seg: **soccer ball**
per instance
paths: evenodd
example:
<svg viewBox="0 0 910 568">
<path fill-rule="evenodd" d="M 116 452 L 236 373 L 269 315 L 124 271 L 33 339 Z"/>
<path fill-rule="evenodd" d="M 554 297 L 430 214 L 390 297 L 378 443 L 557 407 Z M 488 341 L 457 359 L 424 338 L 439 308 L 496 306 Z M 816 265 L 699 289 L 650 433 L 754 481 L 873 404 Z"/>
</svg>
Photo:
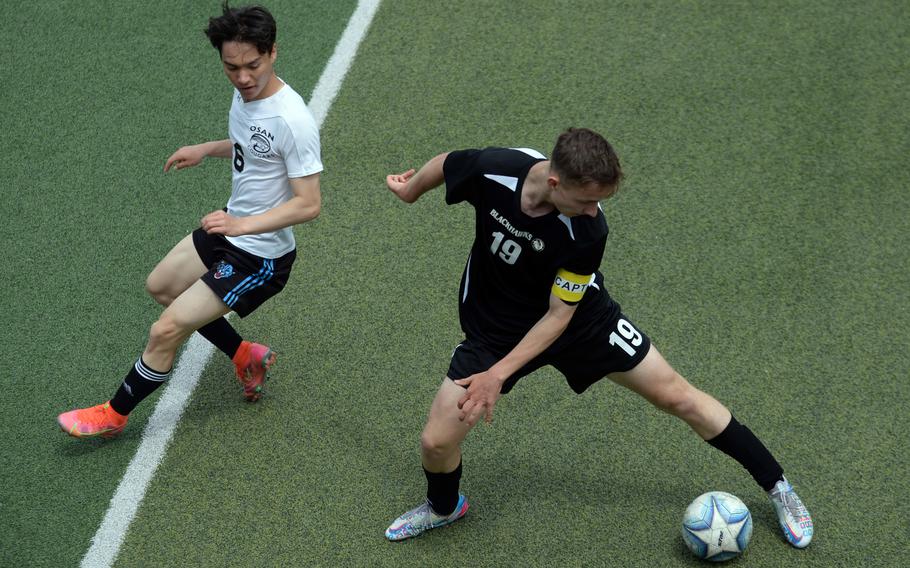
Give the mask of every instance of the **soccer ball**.
<svg viewBox="0 0 910 568">
<path fill-rule="evenodd" d="M 682 536 L 688 547 L 699 558 L 711 561 L 724 561 L 737 556 L 747 548 L 752 532 L 752 520 L 750 512 L 744 503 L 734 495 L 725 492 L 713 491 L 699 496 L 687 507 L 682 524 Z"/>
</svg>

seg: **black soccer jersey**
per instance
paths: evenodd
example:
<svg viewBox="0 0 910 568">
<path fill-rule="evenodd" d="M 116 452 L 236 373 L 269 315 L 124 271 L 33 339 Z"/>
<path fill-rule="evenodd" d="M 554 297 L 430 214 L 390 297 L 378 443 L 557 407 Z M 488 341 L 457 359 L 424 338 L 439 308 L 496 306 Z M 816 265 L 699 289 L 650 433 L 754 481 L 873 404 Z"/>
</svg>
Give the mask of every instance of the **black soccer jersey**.
<svg viewBox="0 0 910 568">
<path fill-rule="evenodd" d="M 603 285 L 603 278 L 598 270 L 604 251 L 608 230 L 604 215 L 567 217 L 556 210 L 540 217 L 531 217 L 522 212 L 520 207 L 523 184 L 531 166 L 547 158 L 538 152 L 527 149 L 488 148 L 483 150 L 463 150 L 450 153 L 444 164 L 447 203 L 452 204 L 467 201 L 474 206 L 476 219 L 475 238 L 460 286 L 460 322 L 466 336 L 500 346 L 515 346 L 548 309 L 551 292 L 566 302 L 580 304 L 565 335 L 608 313 L 613 304 Z"/>
</svg>

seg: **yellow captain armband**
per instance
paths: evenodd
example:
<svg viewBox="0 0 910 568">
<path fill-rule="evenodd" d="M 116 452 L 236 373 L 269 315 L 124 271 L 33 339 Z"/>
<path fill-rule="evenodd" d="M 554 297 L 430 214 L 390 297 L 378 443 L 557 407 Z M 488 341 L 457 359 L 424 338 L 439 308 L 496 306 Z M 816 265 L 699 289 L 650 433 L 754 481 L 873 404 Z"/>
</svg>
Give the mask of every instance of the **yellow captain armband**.
<svg viewBox="0 0 910 568">
<path fill-rule="evenodd" d="M 594 274 L 586 275 L 579 275 L 564 269 L 560 269 L 557 274 L 551 290 L 554 295 L 567 302 L 574 303 L 580 302 L 587 288 L 594 281 Z"/>
</svg>

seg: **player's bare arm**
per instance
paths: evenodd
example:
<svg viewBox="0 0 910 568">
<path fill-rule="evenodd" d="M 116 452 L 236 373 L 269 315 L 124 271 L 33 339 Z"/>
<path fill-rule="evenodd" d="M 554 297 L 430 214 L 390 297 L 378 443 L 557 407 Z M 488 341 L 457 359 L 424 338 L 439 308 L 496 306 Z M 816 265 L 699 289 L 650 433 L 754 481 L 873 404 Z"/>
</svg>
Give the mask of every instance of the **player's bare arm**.
<svg viewBox="0 0 910 568">
<path fill-rule="evenodd" d="M 206 232 L 234 236 L 264 233 L 307 222 L 317 217 L 321 210 L 320 173 L 308 176 L 289 179 L 293 195 L 290 200 L 262 214 L 243 217 L 237 217 L 220 210 L 213 211 L 201 219 L 201 226 Z"/>
<path fill-rule="evenodd" d="M 207 157 L 231 158 L 232 154 L 232 142 L 228 139 L 212 141 L 195 145 L 184 146 L 175 151 L 167 160 L 164 167 L 164 171 L 168 172 L 172 166 L 177 170 L 198 165 Z"/>
<path fill-rule="evenodd" d="M 444 182 L 443 165 L 448 153 L 438 155 L 430 160 L 418 171 L 412 169 L 400 174 L 389 174 L 386 179 L 388 188 L 405 203 L 413 203 L 422 195 L 428 191 L 437 187 Z"/>
<path fill-rule="evenodd" d="M 483 416 L 486 422 L 491 422 L 493 417 L 493 409 L 500 395 L 500 391 L 505 380 L 546 349 L 565 331 L 578 305 L 568 304 L 551 293 L 548 310 L 508 354 L 488 370 L 453 382 L 467 388 L 457 405 L 461 410 L 459 419 L 473 425 Z"/>
</svg>

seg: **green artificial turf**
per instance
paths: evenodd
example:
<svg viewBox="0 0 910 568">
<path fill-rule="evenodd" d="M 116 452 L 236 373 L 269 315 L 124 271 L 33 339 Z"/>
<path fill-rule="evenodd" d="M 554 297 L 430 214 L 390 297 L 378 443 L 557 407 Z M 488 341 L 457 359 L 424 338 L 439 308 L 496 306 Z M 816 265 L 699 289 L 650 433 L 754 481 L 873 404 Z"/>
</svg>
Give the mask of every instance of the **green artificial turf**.
<svg viewBox="0 0 910 568">
<path fill-rule="evenodd" d="M 254 405 L 243 403 L 229 362 L 217 352 L 206 369 L 124 543 L 116 566 L 462 565 L 595 566 L 698 566 L 678 535 L 687 502 L 708 489 L 734 492 L 752 509 L 755 525 L 751 546 L 737 566 L 901 566 L 908 553 L 908 361 L 910 268 L 905 191 L 910 184 L 907 6 L 901 2 L 472 2 L 444 4 L 407 0 L 384 1 L 323 127 L 323 214 L 297 230 L 299 258 L 287 290 L 246 320 L 232 319 L 245 336 L 271 344 L 281 354 L 264 398 Z M 6 529 L 0 565 L 75 565 L 86 551 L 158 397 L 139 407 L 120 440 L 84 443 L 58 433 L 55 413 L 108 397 L 140 351 L 158 308 L 142 293 L 143 278 L 162 255 L 228 196 L 228 168 L 217 161 L 172 176 L 159 173 L 165 159 L 178 145 L 225 136 L 229 87 L 201 30 L 218 8 L 208 4 L 120 5 L 73 3 L 21 3 L 3 23 L 5 72 L 17 77 L 5 103 L 3 223 L 3 376 L 0 516 Z M 440 190 L 407 207 L 385 190 L 384 175 L 418 166 L 439 152 L 462 147 L 529 146 L 548 152 L 560 130 L 572 125 L 596 128 L 617 147 L 627 176 L 621 194 L 604 204 L 611 232 L 602 268 L 611 293 L 680 373 L 721 400 L 774 451 L 814 516 L 818 534 L 809 549 L 797 552 L 782 541 L 767 500 L 741 467 L 701 441 L 682 424 L 607 381 L 576 397 L 552 369 L 528 377 L 497 406 L 494 425 L 474 430 L 465 445 L 463 488 L 473 508 L 458 524 L 403 543 L 388 544 L 381 533 L 394 518 L 424 498 L 418 435 L 459 334 L 456 290 L 473 234 L 473 213 L 468 205 L 446 207 Z M 353 8 L 353 3 L 297 3 L 269 2 L 279 22 L 279 74 L 307 98 Z"/>
</svg>

